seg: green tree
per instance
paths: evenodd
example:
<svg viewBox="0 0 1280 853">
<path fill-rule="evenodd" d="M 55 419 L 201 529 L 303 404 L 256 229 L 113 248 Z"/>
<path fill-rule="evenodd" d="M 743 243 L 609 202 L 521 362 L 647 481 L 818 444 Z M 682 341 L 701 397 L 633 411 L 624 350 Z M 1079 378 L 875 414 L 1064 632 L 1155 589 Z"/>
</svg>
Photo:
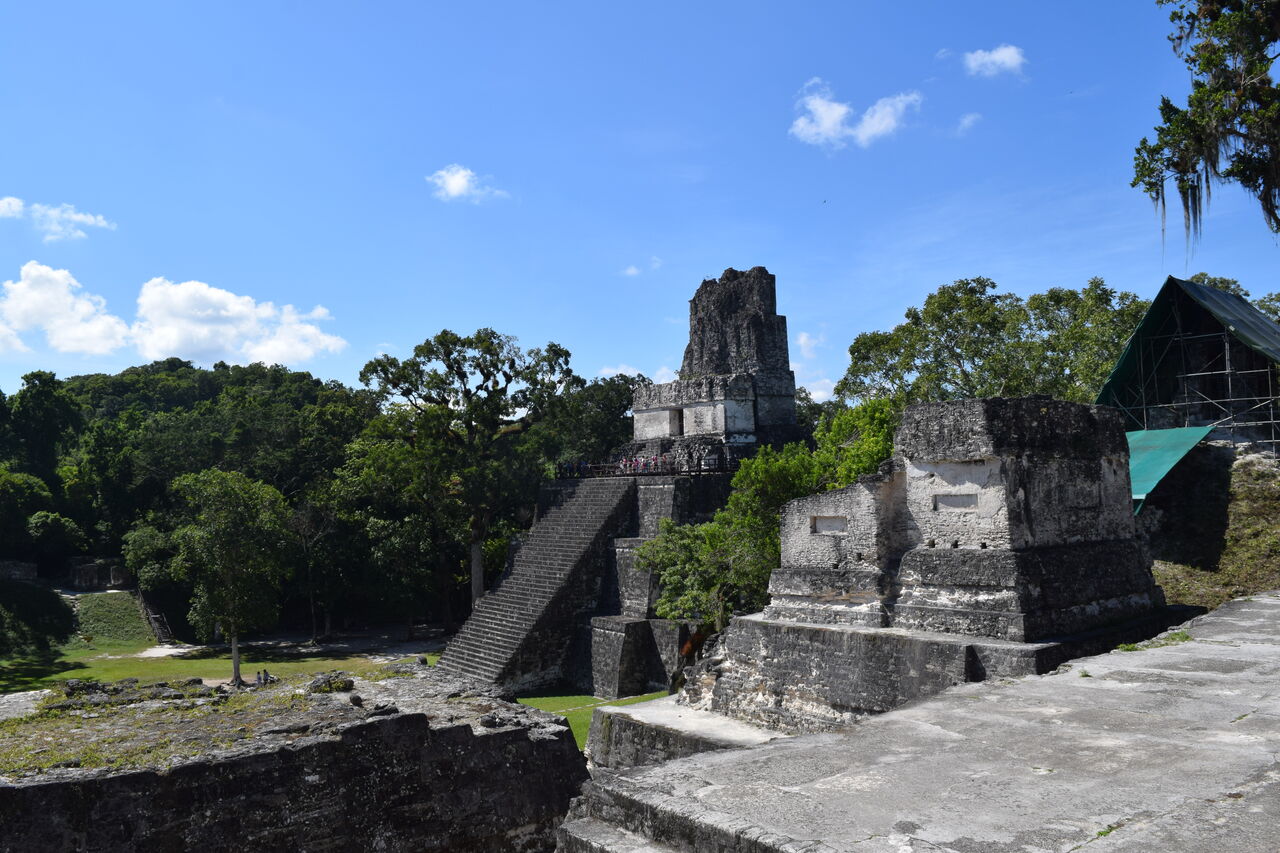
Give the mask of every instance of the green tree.
<svg viewBox="0 0 1280 853">
<path fill-rule="evenodd" d="M 1257 199 L 1269 229 L 1280 233 L 1280 90 L 1271 77 L 1280 37 L 1280 0 L 1156 0 L 1159 5 L 1173 7 L 1170 17 L 1174 30 L 1169 40 L 1192 74 L 1192 89 L 1184 109 L 1162 96 L 1155 143 L 1144 137 L 1136 148 L 1133 186 L 1143 189 L 1164 213 L 1167 183 L 1172 181 L 1182 207 L 1187 239 L 1198 233 L 1213 182 L 1235 182 Z"/>
<path fill-rule="evenodd" d="M 53 373 L 46 371 L 34 371 L 23 376 L 23 386 L 9 402 L 11 428 L 17 445 L 16 467 L 41 478 L 55 490 L 58 486 L 56 471 L 59 454 L 81 428 L 82 420 L 78 405 Z"/>
<path fill-rule="evenodd" d="M 45 511 L 38 511 L 30 516 L 27 522 L 27 531 L 31 541 L 36 558 L 43 569 L 48 570 L 62 568 L 71 555 L 84 552 L 87 545 L 86 537 L 78 525 L 72 520 L 56 513 Z"/>
<path fill-rule="evenodd" d="M 850 347 L 850 367 L 836 387 L 837 395 L 858 400 L 889 398 L 901 405 L 912 402 L 991 396 L 1020 396 L 1037 393 L 1083 402 L 1093 400 L 1149 303 L 1131 293 L 1114 291 L 1096 277 L 1080 290 L 1054 288 L 1023 300 L 1016 295 L 996 293 L 994 281 L 978 277 L 943 286 L 926 298 L 923 307 L 907 309 L 905 322 L 891 330 L 859 334 Z"/>
<path fill-rule="evenodd" d="M 27 525 L 29 517 L 38 512 L 51 510 L 53 505 L 52 493 L 45 482 L 36 476 L 12 471 L 0 464 L 0 559 L 26 558 L 32 555 L 32 544 Z"/>
<path fill-rule="evenodd" d="M 211 469 L 178 477 L 172 487 L 184 504 L 184 523 L 173 532 L 175 555 L 168 565 L 171 574 L 189 580 L 194 590 L 189 620 L 203 638 L 211 638 L 219 626 L 232 647 L 232 683 L 241 684 L 239 639 L 243 632 L 269 627 L 277 616 L 279 587 L 288 574 L 284 557 L 287 542 L 289 514 L 281 493 L 269 485 L 252 480 L 240 473 Z"/>
<path fill-rule="evenodd" d="M 569 368 L 569 351 L 555 343 L 523 352 L 513 338 L 486 328 L 464 338 L 446 329 L 415 348 L 413 357 L 402 361 L 386 354 L 368 363 L 359 374 L 363 384 L 374 385 L 383 397 L 397 399 L 414 414 L 402 438 L 410 442 L 423 438 L 438 442 L 455 466 L 460 497 L 468 512 L 468 543 L 473 602 L 484 593 L 484 546 L 502 495 L 530 469 L 529 460 L 521 458 L 521 434 L 543 418 L 559 394 L 582 385 Z"/>
<path fill-rule="evenodd" d="M 834 411 L 816 430 L 817 447 L 812 450 L 797 442 L 776 450 L 765 446 L 753 457 L 744 461 L 734 476 L 728 504 L 707 523 L 679 526 L 664 521 L 658 536 L 641 546 L 636 559 L 639 567 L 660 573 L 662 584 L 655 610 L 662 618 L 694 619 L 721 630 L 735 611 L 759 611 L 767 601 L 769 577 L 780 560 L 779 513 L 786 502 L 820 491 L 850 485 L 861 475 L 874 472 L 892 453 L 892 436 L 901 415 L 893 400 L 881 399 Z"/>
</svg>

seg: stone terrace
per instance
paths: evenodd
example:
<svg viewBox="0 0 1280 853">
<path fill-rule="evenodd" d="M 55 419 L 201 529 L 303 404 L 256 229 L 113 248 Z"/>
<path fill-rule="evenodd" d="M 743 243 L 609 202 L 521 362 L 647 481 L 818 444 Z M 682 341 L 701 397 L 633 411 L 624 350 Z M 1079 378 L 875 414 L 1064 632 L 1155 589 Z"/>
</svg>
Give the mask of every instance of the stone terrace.
<svg viewBox="0 0 1280 853">
<path fill-rule="evenodd" d="M 1184 626 L 1192 640 L 1176 634 L 1139 650 L 1079 659 L 1051 675 L 963 685 L 936 697 L 868 719 L 845 734 L 818 734 L 776 740 L 758 747 L 710 752 L 654 766 L 614 771 L 599 768 L 562 829 L 559 849 L 570 853 L 703 851 L 909 853 L 984 853 L 1087 850 L 1092 851 L 1276 851 L 1280 838 L 1280 592 L 1235 601 Z"/>
</svg>

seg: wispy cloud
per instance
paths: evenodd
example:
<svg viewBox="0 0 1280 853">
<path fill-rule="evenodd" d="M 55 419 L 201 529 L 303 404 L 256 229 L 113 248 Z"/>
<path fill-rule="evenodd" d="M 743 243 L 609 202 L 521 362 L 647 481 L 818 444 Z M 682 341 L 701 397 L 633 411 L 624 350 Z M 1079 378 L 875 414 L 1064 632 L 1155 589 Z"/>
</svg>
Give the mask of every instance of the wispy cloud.
<svg viewBox="0 0 1280 853">
<path fill-rule="evenodd" d="M 677 377 L 677 373 L 666 365 L 659 367 L 652 378 L 655 383 L 661 384 L 674 381 Z"/>
<path fill-rule="evenodd" d="M 638 267 L 633 264 L 628 266 L 622 270 L 621 274 L 625 276 L 638 276 L 641 271 Z"/>
<path fill-rule="evenodd" d="M 963 136 L 977 124 L 982 118 L 982 114 L 975 112 L 963 114 L 959 120 L 955 131 L 957 135 Z"/>
<path fill-rule="evenodd" d="M 853 109 L 849 104 L 835 100 L 832 90 L 819 78 L 813 78 L 805 85 L 796 107 L 804 112 L 791 125 L 789 133 L 805 143 L 842 149 L 850 138 L 859 146 L 865 148 L 876 140 L 894 133 L 902 123 L 908 111 L 919 109 L 924 97 L 917 91 L 909 91 L 880 99 L 863 113 L 856 123 L 852 123 Z"/>
<path fill-rule="evenodd" d="M 637 368 L 624 363 L 613 366 L 607 366 L 601 367 L 598 373 L 599 376 L 608 378 L 617 375 L 626 375 L 637 376 L 642 375 L 642 371 Z"/>
<path fill-rule="evenodd" d="M 1026 61 L 1023 50 L 1019 47 L 1008 44 L 1003 44 L 991 50 L 976 50 L 964 54 L 964 62 L 967 73 L 972 76 L 992 77 L 1004 73 L 1019 73 Z"/>
<path fill-rule="evenodd" d="M 463 200 L 478 203 L 489 199 L 509 197 L 507 192 L 487 185 L 483 179 L 470 169 L 455 163 L 438 170 L 425 179 L 436 186 L 433 196 L 444 201 Z"/>
<path fill-rule="evenodd" d="M 797 336 L 796 341 L 802 355 L 806 359 L 813 359 L 816 355 L 817 348 L 825 343 L 825 334 L 820 334 L 816 336 L 802 330 Z"/>
<path fill-rule="evenodd" d="M 660 268 L 663 264 L 663 260 L 655 255 L 650 257 L 649 266 L 651 270 L 656 270 Z"/>
<path fill-rule="evenodd" d="M 101 215 L 78 211 L 73 205 L 65 203 L 56 206 L 37 203 L 27 204 L 20 198 L 8 196 L 0 199 L 0 218 L 28 218 L 46 243 L 69 239 L 81 239 L 87 236 L 86 228 L 99 228 L 114 230 L 118 226 Z"/>
<path fill-rule="evenodd" d="M 936 51 L 934 58 L 939 61 L 949 58 L 953 53 L 951 49 L 944 47 Z"/>
</svg>

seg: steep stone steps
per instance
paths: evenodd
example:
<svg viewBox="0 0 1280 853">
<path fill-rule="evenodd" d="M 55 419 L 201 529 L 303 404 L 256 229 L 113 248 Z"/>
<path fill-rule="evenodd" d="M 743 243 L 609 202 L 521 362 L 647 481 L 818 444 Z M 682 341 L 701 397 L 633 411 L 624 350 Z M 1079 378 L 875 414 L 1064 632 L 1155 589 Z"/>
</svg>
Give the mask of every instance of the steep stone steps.
<svg viewBox="0 0 1280 853">
<path fill-rule="evenodd" d="M 599 589 L 606 545 L 632 523 L 635 482 L 624 478 L 608 480 L 583 480 L 562 491 L 563 502 L 547 510 L 524 538 L 514 558 L 511 574 L 477 603 L 471 616 L 449 644 L 437 665 L 445 672 L 511 685 L 535 682 L 542 671 L 555 668 L 568 645 L 577 616 L 588 614 L 595 604 L 590 591 Z"/>
</svg>

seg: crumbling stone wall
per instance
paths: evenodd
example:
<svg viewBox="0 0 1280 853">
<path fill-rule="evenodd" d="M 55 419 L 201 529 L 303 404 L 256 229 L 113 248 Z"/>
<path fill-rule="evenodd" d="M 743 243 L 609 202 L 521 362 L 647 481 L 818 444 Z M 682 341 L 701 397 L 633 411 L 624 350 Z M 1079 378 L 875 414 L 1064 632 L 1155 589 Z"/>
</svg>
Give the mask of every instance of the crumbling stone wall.
<svg viewBox="0 0 1280 853">
<path fill-rule="evenodd" d="M 392 679 L 381 686 L 357 684 L 368 706 L 380 695 L 375 711 L 328 729 L 308 728 L 316 719 L 286 719 L 271 733 L 167 767 L 125 771 L 62 769 L 27 778 L 0 779 L 0 851 L 19 853 L 42 851 L 200 850 L 212 853 L 248 850 L 539 851 L 554 849 L 553 833 L 586 776 L 585 763 L 561 718 L 482 696 L 446 698 L 422 679 Z M 347 703 L 347 694 L 334 694 L 333 702 Z"/>
<path fill-rule="evenodd" d="M 910 406 L 895 439 L 895 459 L 848 488 L 802 498 L 784 506 L 781 525 L 782 564 L 770 579 L 770 604 L 762 614 L 736 618 L 726 633 L 721 658 L 691 674 L 684 700 L 736 717 L 789 730 L 808 730 L 848 722 L 964 681 L 1045 671 L 1069 657 L 1150 635 L 1163 626 L 1164 598 L 1154 579 L 1131 512 L 1126 440 L 1118 411 L 1032 397 L 953 401 Z"/>
</svg>

